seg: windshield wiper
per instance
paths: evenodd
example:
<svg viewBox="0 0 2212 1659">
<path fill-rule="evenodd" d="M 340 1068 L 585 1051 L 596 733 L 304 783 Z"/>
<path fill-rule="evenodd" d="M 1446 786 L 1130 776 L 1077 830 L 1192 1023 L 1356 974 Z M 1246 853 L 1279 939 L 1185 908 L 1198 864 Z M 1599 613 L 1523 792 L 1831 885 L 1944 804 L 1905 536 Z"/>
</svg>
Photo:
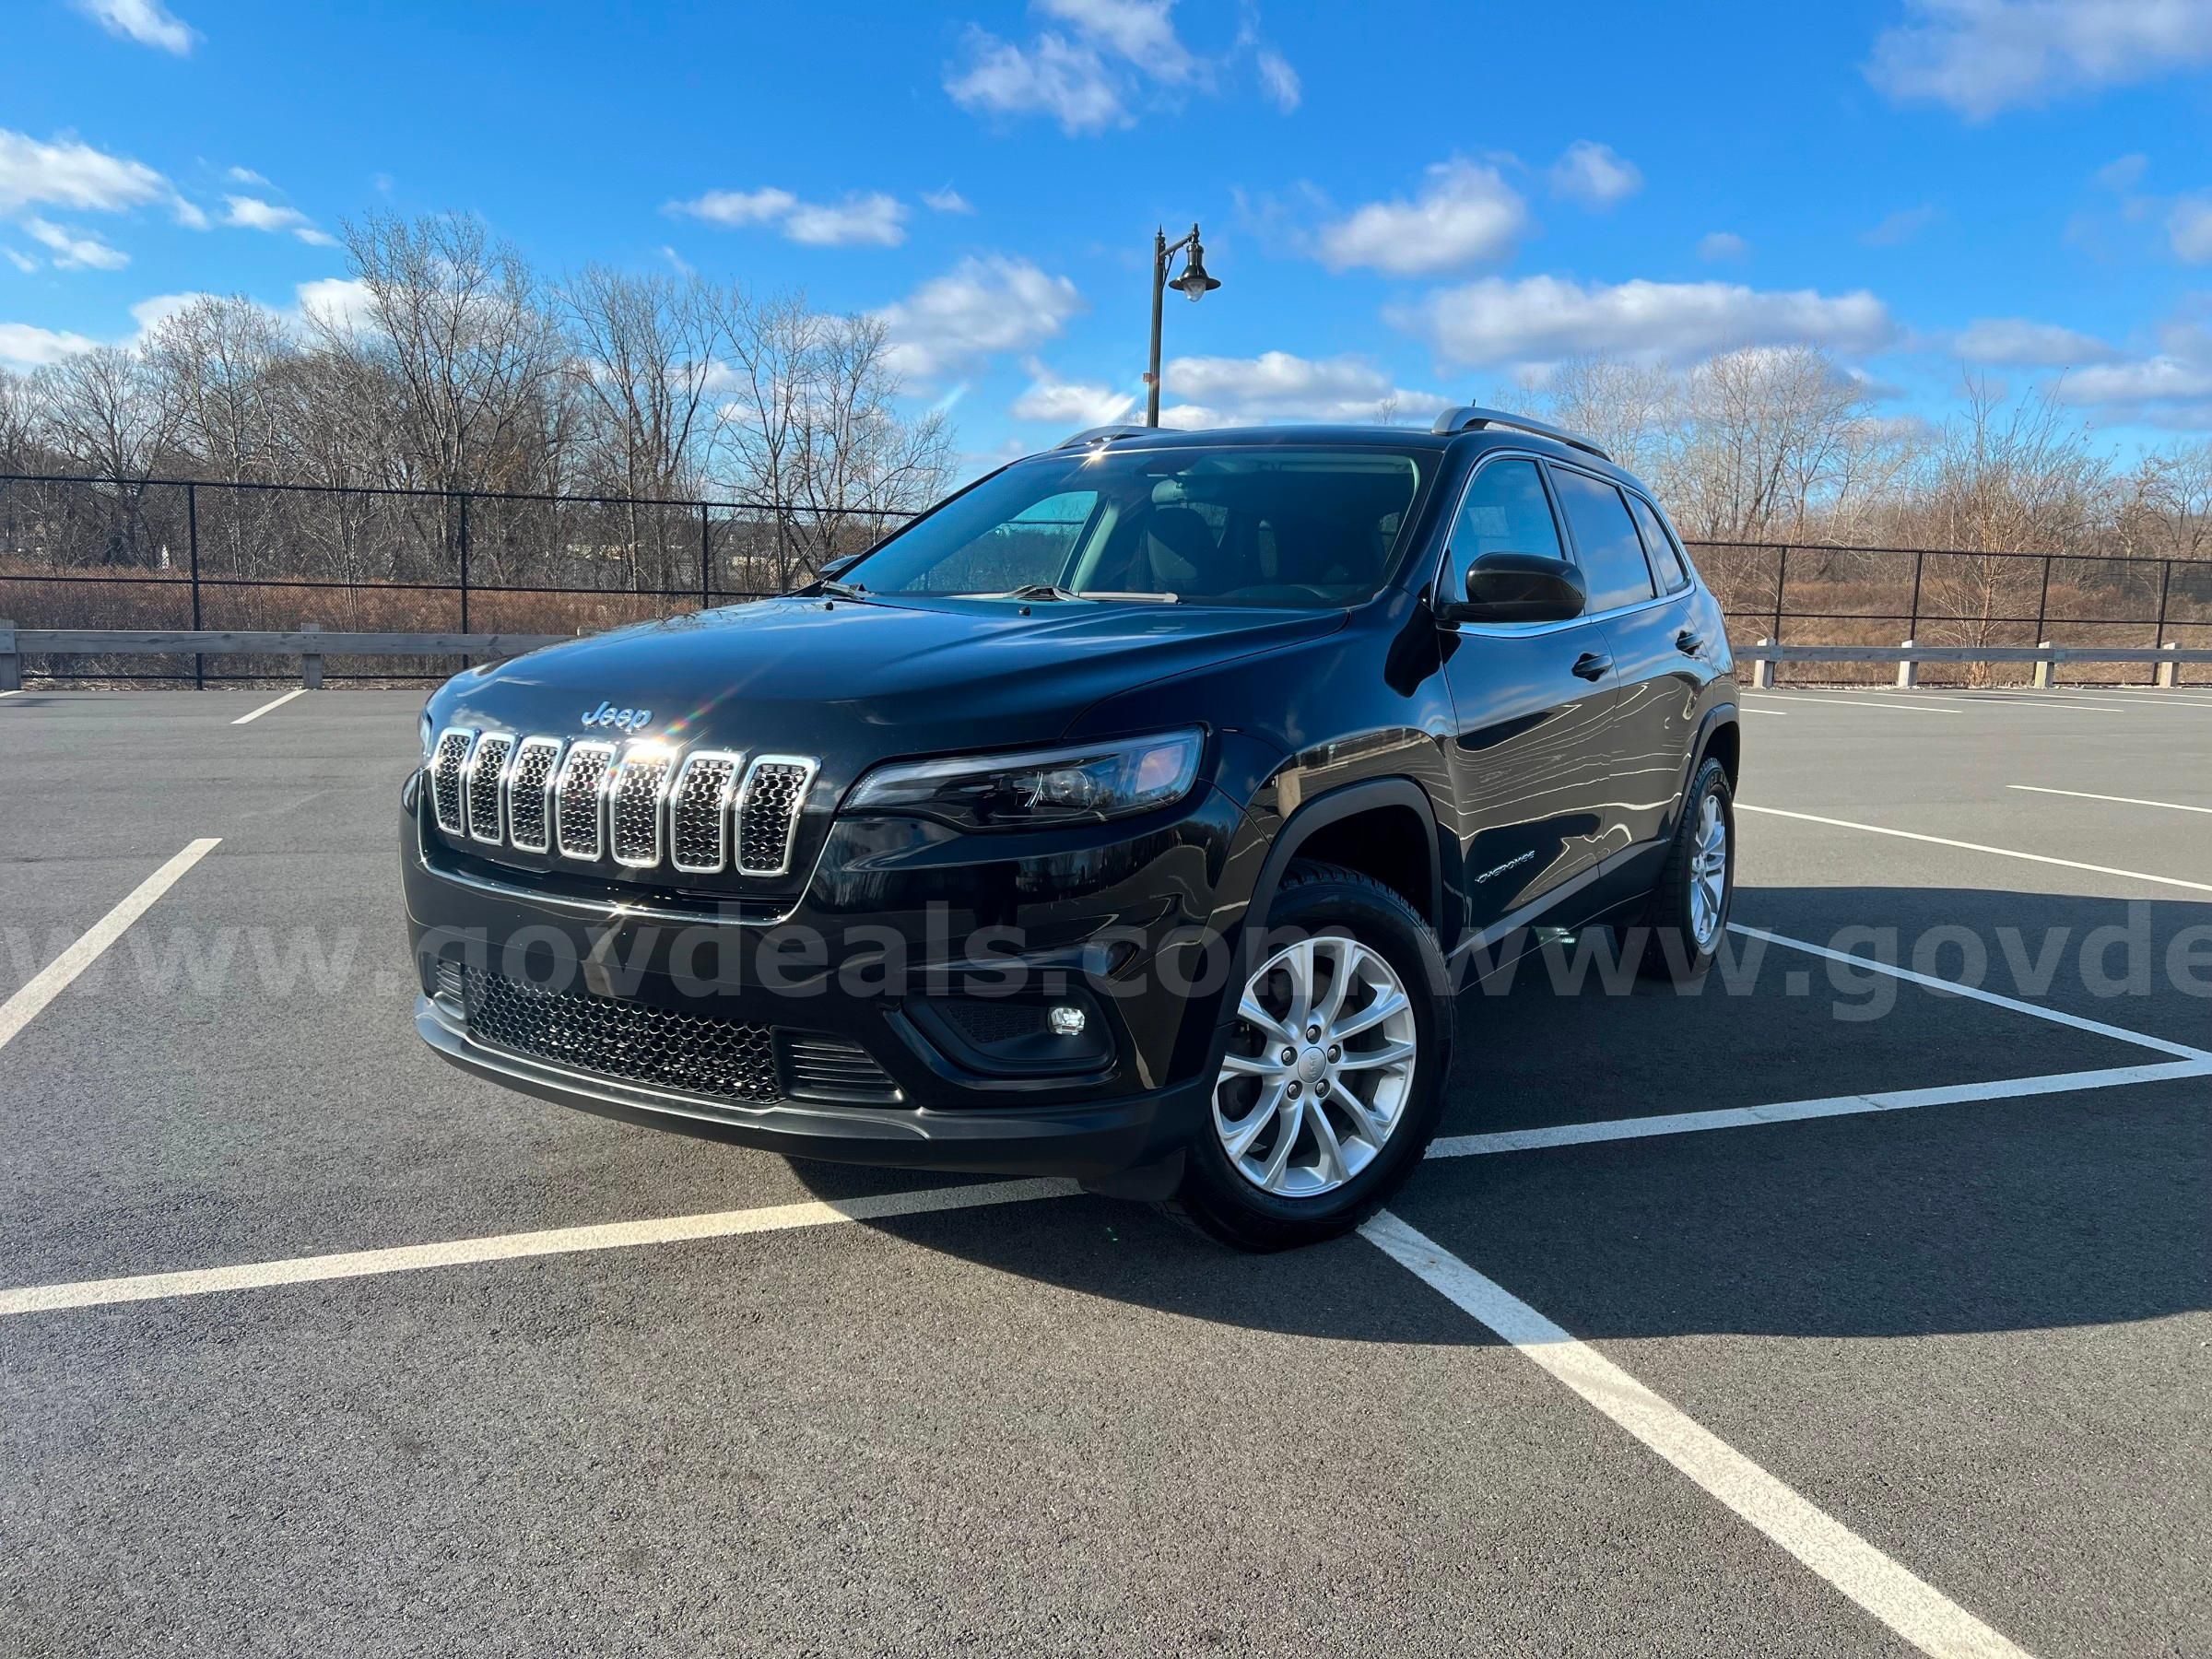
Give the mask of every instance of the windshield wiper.
<svg viewBox="0 0 2212 1659">
<path fill-rule="evenodd" d="M 817 586 L 819 592 L 830 595 L 858 598 L 865 598 L 871 596 L 866 585 L 860 583 L 850 583 L 832 578 L 824 578 L 818 582 Z"/>
<path fill-rule="evenodd" d="M 1097 590 L 1080 593 L 1054 583 L 1026 583 L 994 597 L 1038 601 L 1125 601 L 1167 604 L 1180 603 L 1179 595 L 1171 593 Z"/>
</svg>

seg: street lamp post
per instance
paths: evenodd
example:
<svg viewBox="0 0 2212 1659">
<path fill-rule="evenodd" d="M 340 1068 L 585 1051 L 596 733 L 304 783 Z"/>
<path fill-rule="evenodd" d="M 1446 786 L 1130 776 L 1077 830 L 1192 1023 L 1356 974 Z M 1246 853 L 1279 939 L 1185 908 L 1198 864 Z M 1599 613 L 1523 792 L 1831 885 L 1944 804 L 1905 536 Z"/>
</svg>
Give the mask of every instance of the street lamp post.
<svg viewBox="0 0 2212 1659">
<path fill-rule="evenodd" d="M 1191 233 L 1170 245 L 1162 229 L 1156 231 L 1152 290 L 1147 411 L 1147 426 L 1157 428 L 1159 422 L 1162 313 L 1163 294 L 1171 285 L 1194 302 L 1222 285 L 1205 271 L 1199 226 L 1194 222 Z M 1174 254 L 1187 251 L 1185 268 L 1171 285 L 1168 280 L 1168 266 Z"/>
</svg>

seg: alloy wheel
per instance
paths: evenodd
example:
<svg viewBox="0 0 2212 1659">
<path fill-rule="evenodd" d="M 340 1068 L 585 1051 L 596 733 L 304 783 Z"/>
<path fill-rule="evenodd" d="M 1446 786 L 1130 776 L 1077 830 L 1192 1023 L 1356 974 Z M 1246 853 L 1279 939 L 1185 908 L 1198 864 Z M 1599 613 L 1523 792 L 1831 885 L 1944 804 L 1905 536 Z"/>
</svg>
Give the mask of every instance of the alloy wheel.
<svg viewBox="0 0 2212 1659">
<path fill-rule="evenodd" d="M 1701 797 L 1690 860 L 1690 920 L 1694 940 L 1700 950 L 1710 950 L 1717 941 L 1726 898 L 1729 853 L 1727 824 L 1718 794 L 1709 792 Z"/>
</svg>

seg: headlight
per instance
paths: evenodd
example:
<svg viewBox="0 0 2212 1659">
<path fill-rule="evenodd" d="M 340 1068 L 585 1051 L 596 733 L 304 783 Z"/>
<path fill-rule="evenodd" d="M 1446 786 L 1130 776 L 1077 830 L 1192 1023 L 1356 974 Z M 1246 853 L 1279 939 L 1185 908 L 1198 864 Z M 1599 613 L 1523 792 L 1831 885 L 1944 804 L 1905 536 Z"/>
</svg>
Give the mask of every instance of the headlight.
<svg viewBox="0 0 2212 1659">
<path fill-rule="evenodd" d="M 882 766 L 862 779 L 846 809 L 927 817 L 971 828 L 1016 828 L 1106 819 L 1157 808 L 1184 797 L 1195 782 L 1204 745 L 1203 732 L 1190 731 L 1008 755 L 970 757 Z"/>
</svg>

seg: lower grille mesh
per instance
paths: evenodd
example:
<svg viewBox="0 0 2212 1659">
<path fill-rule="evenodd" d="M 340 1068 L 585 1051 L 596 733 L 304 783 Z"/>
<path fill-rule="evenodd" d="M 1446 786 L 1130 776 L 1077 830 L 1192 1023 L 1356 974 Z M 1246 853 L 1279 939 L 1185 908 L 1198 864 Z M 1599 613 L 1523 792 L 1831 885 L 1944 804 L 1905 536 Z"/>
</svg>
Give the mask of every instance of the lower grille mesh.
<svg viewBox="0 0 2212 1659">
<path fill-rule="evenodd" d="M 488 1045 L 576 1070 L 691 1094 L 744 1101 L 780 1100 L 772 1027 L 677 1012 L 625 999 L 549 991 L 498 973 L 471 969 L 465 974 L 465 1004 L 470 1037 Z"/>
</svg>

